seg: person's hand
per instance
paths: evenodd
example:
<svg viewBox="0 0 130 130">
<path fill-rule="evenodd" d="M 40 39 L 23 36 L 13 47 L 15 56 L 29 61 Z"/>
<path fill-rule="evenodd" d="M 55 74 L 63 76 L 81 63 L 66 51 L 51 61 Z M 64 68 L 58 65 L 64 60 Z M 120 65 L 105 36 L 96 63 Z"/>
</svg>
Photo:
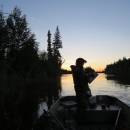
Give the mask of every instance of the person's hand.
<svg viewBox="0 0 130 130">
<path fill-rule="evenodd" d="M 91 72 L 90 77 L 94 77 L 94 74 L 92 73 Z"/>
</svg>

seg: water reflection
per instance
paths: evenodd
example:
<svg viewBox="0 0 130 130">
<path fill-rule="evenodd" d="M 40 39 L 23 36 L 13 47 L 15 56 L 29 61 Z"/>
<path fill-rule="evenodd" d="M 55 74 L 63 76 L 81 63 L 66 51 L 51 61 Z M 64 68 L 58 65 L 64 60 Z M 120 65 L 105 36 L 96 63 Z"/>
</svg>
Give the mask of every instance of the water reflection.
<svg viewBox="0 0 130 130">
<path fill-rule="evenodd" d="M 62 88 L 61 95 L 63 96 L 70 95 L 74 95 L 75 94 L 73 82 L 72 74 L 64 74 L 64 76 L 63 74 L 61 78 Z"/>
<path fill-rule="evenodd" d="M 117 84 L 124 85 L 127 87 L 130 87 L 130 80 L 121 79 L 117 79 L 114 75 L 107 75 L 106 78 L 107 80 L 111 80 Z"/>
<path fill-rule="evenodd" d="M 56 101 L 60 98 L 58 97 L 61 96 L 62 87 L 61 86 L 61 77 L 57 77 L 55 78 L 50 80 L 49 84 L 48 82 L 47 92 L 45 96 L 40 98 L 40 101 L 38 107 L 39 107 L 38 112 L 38 117 L 41 117 L 39 116 L 43 113 L 43 109 L 47 110 L 51 108 L 51 107 L 55 102 Z"/>
<path fill-rule="evenodd" d="M 92 95 L 110 95 L 115 96 L 127 104 L 130 105 L 130 100 L 129 102 L 130 97 L 129 95 L 130 91 L 130 87 L 129 87 L 130 85 L 123 82 L 120 82 L 116 80 L 109 80 L 105 77 L 107 77 L 107 75 L 103 73 L 99 73 L 98 77 L 90 84 L 89 85 L 90 88 L 92 92 Z M 62 96 L 69 95 L 75 95 L 75 91 L 74 91 L 72 75 L 70 74 L 66 75 L 64 75 L 61 77 L 62 83 L 61 81 L 62 85 L 62 89 L 61 94 Z"/>
</svg>

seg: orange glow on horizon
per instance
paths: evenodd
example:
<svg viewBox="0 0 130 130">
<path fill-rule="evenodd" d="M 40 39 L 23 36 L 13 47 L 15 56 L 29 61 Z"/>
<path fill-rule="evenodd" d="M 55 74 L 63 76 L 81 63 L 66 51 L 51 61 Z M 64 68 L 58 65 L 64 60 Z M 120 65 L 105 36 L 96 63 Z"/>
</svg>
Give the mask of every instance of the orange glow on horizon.
<svg viewBox="0 0 130 130">
<path fill-rule="evenodd" d="M 106 67 L 106 63 L 104 62 L 98 62 L 89 60 L 88 62 L 84 64 L 84 68 L 89 67 L 90 67 L 96 71 L 96 72 L 100 72 L 104 71 Z M 75 61 L 71 60 L 67 60 L 69 61 L 64 62 L 64 64 L 62 64 L 61 68 L 69 71 L 71 70 L 70 66 L 73 65 L 75 65 Z"/>
<path fill-rule="evenodd" d="M 105 71 L 103 70 L 106 68 L 106 64 L 104 63 L 101 64 L 100 62 L 96 63 L 92 62 L 88 62 L 87 64 L 84 64 L 84 68 L 89 67 L 90 67 L 96 71 L 99 72 Z M 71 70 L 70 65 L 75 65 L 75 63 L 71 62 L 65 62 L 62 66 L 61 68 L 69 71 Z"/>
<path fill-rule="evenodd" d="M 100 72 L 104 71 L 104 69 L 98 68 L 94 68 L 90 67 L 96 71 Z M 62 67 L 62 69 L 66 70 L 71 71 L 70 67 Z"/>
</svg>

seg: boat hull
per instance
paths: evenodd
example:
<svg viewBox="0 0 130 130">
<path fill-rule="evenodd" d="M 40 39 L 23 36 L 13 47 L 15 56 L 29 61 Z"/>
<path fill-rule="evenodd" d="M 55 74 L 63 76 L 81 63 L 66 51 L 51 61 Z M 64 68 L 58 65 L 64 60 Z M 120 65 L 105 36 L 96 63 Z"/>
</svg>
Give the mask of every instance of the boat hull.
<svg viewBox="0 0 130 130">
<path fill-rule="evenodd" d="M 113 129 L 118 126 L 118 127 L 120 126 L 124 128 L 129 128 L 130 126 L 130 107 L 115 97 L 114 96 L 102 95 L 97 95 L 90 98 L 90 103 L 96 105 L 96 107 L 92 108 L 93 107 L 89 106 L 81 112 L 78 112 L 78 107 L 75 96 L 68 96 L 60 97 L 51 108 L 49 111 L 53 116 L 57 118 L 60 122 L 70 124 L 74 124 L 75 121 L 75 125 L 80 124 L 81 123 L 80 127 L 84 127 L 84 129 L 88 128 L 88 127 L 92 129 L 99 127 L 100 128 L 104 128 L 109 127 L 107 128 Z M 77 122 L 77 114 L 80 118 L 80 123 Z M 77 126 L 76 127 L 77 129 Z"/>
</svg>

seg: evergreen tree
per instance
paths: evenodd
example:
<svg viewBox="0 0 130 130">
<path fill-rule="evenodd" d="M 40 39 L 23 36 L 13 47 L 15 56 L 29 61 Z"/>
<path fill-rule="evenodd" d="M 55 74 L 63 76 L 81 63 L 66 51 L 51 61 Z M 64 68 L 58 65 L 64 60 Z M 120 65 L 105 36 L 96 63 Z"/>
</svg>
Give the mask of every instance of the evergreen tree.
<svg viewBox="0 0 130 130">
<path fill-rule="evenodd" d="M 52 51 L 51 38 L 51 34 L 49 29 L 47 36 L 48 36 L 47 43 L 48 43 L 47 47 L 47 51 L 48 53 L 47 56 L 48 54 L 48 59 L 52 59 Z"/>
<path fill-rule="evenodd" d="M 56 68 L 60 66 L 62 61 L 61 60 L 62 57 L 61 56 L 59 49 L 62 48 L 62 44 L 60 32 L 58 27 L 57 25 L 56 31 L 54 35 L 54 40 L 53 41 L 55 42 L 52 43 L 53 47 L 53 56 L 56 63 L 55 64 L 57 63 Z"/>
<path fill-rule="evenodd" d="M 7 33 L 6 34 L 5 25 L 5 21 L 4 17 L 3 12 L 4 11 L 0 10 L 0 59 L 3 60 L 4 59 L 6 54 L 4 53 L 6 53 L 6 49 L 5 42 L 6 38 L 5 37 Z"/>
<path fill-rule="evenodd" d="M 62 43 L 60 33 L 58 26 L 57 25 L 56 31 L 54 35 L 54 39 L 53 42 L 54 40 L 53 45 L 53 53 L 54 57 L 61 58 L 61 53 L 60 55 L 59 49 L 62 48 Z"/>
<path fill-rule="evenodd" d="M 106 66 L 105 71 L 106 74 L 112 74 L 119 78 L 126 79 L 130 79 L 130 58 L 128 59 L 125 58 L 127 57 L 123 57 L 123 59 L 119 59 L 119 60 Z"/>
</svg>

